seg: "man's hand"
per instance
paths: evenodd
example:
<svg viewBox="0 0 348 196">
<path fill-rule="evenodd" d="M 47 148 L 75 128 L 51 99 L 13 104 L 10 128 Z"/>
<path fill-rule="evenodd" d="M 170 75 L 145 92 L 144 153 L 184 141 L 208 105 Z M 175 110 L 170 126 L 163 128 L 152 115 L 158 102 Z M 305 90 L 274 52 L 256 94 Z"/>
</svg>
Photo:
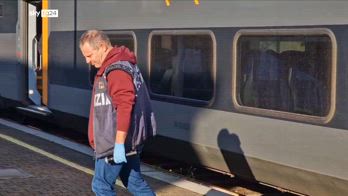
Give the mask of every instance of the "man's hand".
<svg viewBox="0 0 348 196">
<path fill-rule="evenodd" d="M 115 143 L 114 147 L 113 156 L 114 162 L 117 164 L 124 163 L 122 162 L 126 163 L 127 162 L 125 153 L 125 149 L 124 144 L 121 144 Z"/>
</svg>

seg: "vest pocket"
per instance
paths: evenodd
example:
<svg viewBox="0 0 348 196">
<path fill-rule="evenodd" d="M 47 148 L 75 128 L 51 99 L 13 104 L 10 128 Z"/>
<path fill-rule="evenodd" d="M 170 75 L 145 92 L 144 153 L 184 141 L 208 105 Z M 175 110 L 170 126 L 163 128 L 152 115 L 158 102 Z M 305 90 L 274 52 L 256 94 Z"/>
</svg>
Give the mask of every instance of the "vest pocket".
<svg viewBox="0 0 348 196">
<path fill-rule="evenodd" d="M 95 110 L 94 129 L 95 133 L 96 155 L 97 157 L 106 156 L 112 154 L 115 142 L 116 132 L 116 124 L 115 120 L 116 116 L 116 112 L 113 112 L 112 109 L 108 108 L 103 109 L 99 108 Z"/>
</svg>

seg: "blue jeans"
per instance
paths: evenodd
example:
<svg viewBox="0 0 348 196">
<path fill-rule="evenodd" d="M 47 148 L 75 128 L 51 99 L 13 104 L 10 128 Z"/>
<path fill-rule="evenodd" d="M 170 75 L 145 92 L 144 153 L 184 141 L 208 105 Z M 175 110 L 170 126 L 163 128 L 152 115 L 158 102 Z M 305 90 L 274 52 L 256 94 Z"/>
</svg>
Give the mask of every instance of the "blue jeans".
<svg viewBox="0 0 348 196">
<path fill-rule="evenodd" d="M 115 193 L 114 187 L 117 177 L 119 176 L 123 184 L 128 190 L 133 195 L 138 196 L 155 196 L 155 194 L 150 187 L 141 176 L 140 167 L 140 160 L 139 155 L 135 155 L 127 157 L 127 163 L 117 164 L 110 164 L 106 163 L 104 159 L 96 159 L 95 164 L 95 172 L 92 183 L 92 189 L 94 193 L 98 196 L 116 196 L 116 191 Z"/>
</svg>

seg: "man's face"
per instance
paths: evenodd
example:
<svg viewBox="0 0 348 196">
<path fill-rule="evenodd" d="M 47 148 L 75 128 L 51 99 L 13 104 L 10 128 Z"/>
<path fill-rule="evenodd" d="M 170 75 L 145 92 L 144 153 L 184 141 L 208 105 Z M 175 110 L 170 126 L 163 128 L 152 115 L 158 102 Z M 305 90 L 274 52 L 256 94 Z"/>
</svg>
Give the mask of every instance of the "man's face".
<svg viewBox="0 0 348 196">
<path fill-rule="evenodd" d="M 80 48 L 83 55 L 85 57 L 86 63 L 95 66 L 96 68 L 100 68 L 102 66 L 103 60 L 103 51 L 104 51 L 102 46 L 97 49 L 92 48 L 88 42 L 86 42 Z"/>
</svg>

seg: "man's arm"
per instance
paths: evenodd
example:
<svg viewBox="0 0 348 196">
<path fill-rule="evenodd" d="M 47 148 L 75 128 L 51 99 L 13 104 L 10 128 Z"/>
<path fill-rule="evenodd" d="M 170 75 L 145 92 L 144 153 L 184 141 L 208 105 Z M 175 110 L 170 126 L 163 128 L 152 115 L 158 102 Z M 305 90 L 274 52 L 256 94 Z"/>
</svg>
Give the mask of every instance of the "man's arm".
<svg viewBox="0 0 348 196">
<path fill-rule="evenodd" d="M 125 150 L 124 145 L 130 125 L 132 109 L 134 104 L 135 92 L 133 83 L 132 78 L 129 74 L 123 71 L 119 70 L 114 70 L 108 75 L 109 93 L 112 99 L 112 105 L 116 108 L 117 112 L 116 117 L 116 122 L 117 122 L 115 143 L 114 150 L 114 161 L 117 163 L 127 162 L 125 156 Z"/>
<path fill-rule="evenodd" d="M 116 135 L 115 143 L 122 144 L 124 144 L 126 139 L 127 134 L 128 133 L 123 131 L 117 130 Z"/>
</svg>

